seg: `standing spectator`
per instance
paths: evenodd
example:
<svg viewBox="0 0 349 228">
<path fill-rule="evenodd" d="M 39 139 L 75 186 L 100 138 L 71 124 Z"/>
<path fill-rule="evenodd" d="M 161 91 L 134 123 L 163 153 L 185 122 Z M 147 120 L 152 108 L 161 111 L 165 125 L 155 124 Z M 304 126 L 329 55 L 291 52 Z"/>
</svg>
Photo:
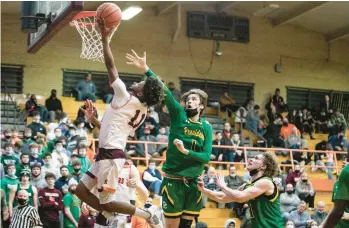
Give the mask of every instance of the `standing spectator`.
<svg viewBox="0 0 349 228">
<path fill-rule="evenodd" d="M 41 119 L 39 112 L 34 111 L 33 114 L 33 119 L 32 123 L 27 126 L 29 128 L 32 130 L 32 136 L 35 140 L 37 138 L 38 134 L 42 134 L 46 136 L 47 132 L 46 133 L 46 129 L 44 125 L 40 123 L 40 117 Z"/>
<path fill-rule="evenodd" d="M 159 124 L 160 126 L 164 126 L 169 127 L 170 125 L 170 116 L 167 109 L 166 105 L 161 105 L 161 109 L 159 113 Z"/>
<path fill-rule="evenodd" d="M 68 168 L 67 166 L 61 166 L 60 169 L 60 177 L 55 182 L 55 183 L 54 187 L 60 191 L 61 191 L 63 196 L 67 193 L 68 193 L 68 188 L 69 178 L 70 180 Z"/>
<path fill-rule="evenodd" d="M 17 142 L 21 142 L 22 140 L 20 139 L 18 134 L 19 134 L 18 130 L 14 130 L 16 129 L 12 130 L 11 142 L 14 146 Z"/>
<path fill-rule="evenodd" d="M 343 130 L 342 132 L 340 132 L 336 135 L 334 135 L 330 136 L 328 141 L 331 145 L 334 150 L 337 151 L 343 151 L 347 150 L 348 146 L 348 141 L 344 136 L 345 134 Z M 340 158 L 340 156 L 339 156 L 336 158 Z"/>
<path fill-rule="evenodd" d="M 321 224 L 325 219 L 327 217 L 328 213 L 323 210 L 325 210 L 325 206 L 326 206 L 325 202 L 321 201 L 320 200 L 317 204 L 317 210 L 311 215 L 311 219 L 315 221 L 316 221 L 317 224 Z"/>
<path fill-rule="evenodd" d="M 212 147 L 211 161 L 223 161 L 223 156 L 225 149 L 223 148 L 216 148 Z M 215 135 L 215 139 L 212 144 L 213 145 L 225 145 L 223 139 L 222 133 L 219 131 L 217 131 Z"/>
<path fill-rule="evenodd" d="M 275 107 L 276 107 L 276 111 L 279 113 L 286 112 L 288 111 L 287 105 L 284 101 L 283 97 L 281 96 L 280 95 L 280 90 L 278 87 L 275 91 L 275 93 L 272 98 L 272 102 Z"/>
<path fill-rule="evenodd" d="M 314 190 L 311 183 L 308 179 L 308 177 L 306 173 L 302 173 L 302 174 L 299 181 L 297 182 L 296 187 L 296 193 L 302 201 L 303 200 L 309 204 L 309 210 L 313 210 L 314 208 L 315 191 Z"/>
<path fill-rule="evenodd" d="M 43 221 L 44 228 L 60 228 L 59 215 L 59 210 L 60 212 L 63 208 L 62 199 L 62 193 L 58 190 L 54 188 L 55 179 L 55 175 L 51 173 L 47 173 L 45 176 L 45 179 L 47 186 L 39 191 L 38 196 L 40 204 L 42 223 Z"/>
<path fill-rule="evenodd" d="M 293 187 L 295 187 L 297 183 L 300 179 L 301 174 L 302 174 L 300 165 L 298 164 L 296 165 L 295 166 L 295 170 L 290 172 L 289 173 L 286 179 L 286 184 L 292 184 Z"/>
<path fill-rule="evenodd" d="M 44 165 L 44 161 L 40 158 L 39 157 L 39 148 L 38 144 L 34 143 L 29 146 L 30 151 L 31 155 L 30 153 L 30 158 L 29 162 L 30 166 L 32 166 L 37 163 L 38 163 L 42 166 Z"/>
<path fill-rule="evenodd" d="M 168 84 L 168 88 L 171 92 L 174 98 L 175 98 L 179 103 L 181 99 L 181 95 L 180 92 L 177 88 L 176 89 L 174 84 L 173 82 L 169 82 Z"/>
<path fill-rule="evenodd" d="M 48 124 L 47 129 L 46 141 L 49 142 L 55 139 L 56 138 L 55 131 L 55 130 L 58 126 L 58 124 L 54 122 L 52 122 Z"/>
<path fill-rule="evenodd" d="M 77 135 L 82 138 L 88 138 L 88 135 L 85 128 L 85 122 L 84 122 L 80 119 L 76 121 L 76 123 L 77 129 L 75 131 L 76 135 Z"/>
<path fill-rule="evenodd" d="M 306 204 L 304 201 L 300 201 L 299 206 L 298 204 L 298 209 L 291 212 L 290 215 L 289 219 L 294 222 L 296 228 L 305 228 L 307 227 L 307 223 L 309 223 L 311 222 L 311 218 L 309 214 L 306 211 Z"/>
<path fill-rule="evenodd" d="M 78 183 L 75 179 L 71 178 L 68 185 L 69 187 L 69 192 L 63 197 L 64 213 L 64 227 L 67 228 L 73 228 L 78 227 L 78 223 L 80 215 L 80 210 L 81 202 L 79 198 L 75 195 L 75 190 Z"/>
<path fill-rule="evenodd" d="M 280 133 L 282 122 L 282 118 L 280 114 L 276 113 L 272 113 L 268 116 L 269 120 L 269 124 L 266 131 L 265 138 L 266 138 L 268 143 L 268 147 L 272 147 L 272 146 L 276 147 L 285 148 L 285 143 L 283 139 L 281 138 Z"/>
<path fill-rule="evenodd" d="M 52 138 L 52 140 L 48 142 L 47 147 L 47 152 L 48 152 L 52 153 L 55 147 L 55 142 L 59 140 L 60 138 L 61 136 L 62 138 L 62 131 L 61 129 L 57 127 L 57 128 L 54 129 L 54 136 L 55 136 L 53 140 Z"/>
<path fill-rule="evenodd" d="M 144 129 L 144 136 L 140 137 L 139 141 L 144 141 L 157 142 L 157 138 L 155 136 L 151 135 L 151 131 L 149 127 L 147 125 Z M 152 156 L 157 154 L 157 145 L 155 144 L 148 144 L 148 156 Z M 136 150 L 137 154 L 141 155 L 141 156 L 145 157 L 145 147 L 143 143 L 140 143 L 136 145 Z"/>
<path fill-rule="evenodd" d="M 36 142 L 32 140 L 32 130 L 30 128 L 26 128 L 24 131 L 24 136 L 22 140 L 23 144 L 22 151 L 21 149 L 22 153 L 28 153 L 30 152 L 29 147 L 30 143 L 31 144 Z"/>
<path fill-rule="evenodd" d="M 294 190 L 292 184 L 287 184 L 286 188 L 286 192 L 282 193 L 280 196 L 280 209 L 282 213 L 282 216 L 285 222 L 289 220 L 290 214 L 292 211 L 296 210 L 298 205 L 299 205 L 300 201 L 299 197 L 296 195 Z"/>
<path fill-rule="evenodd" d="M 9 209 L 10 217 L 12 217 L 13 213 L 13 207 L 17 206 L 19 202 L 17 201 L 16 196 L 17 196 L 19 191 L 22 190 L 26 190 L 28 193 L 29 198 L 28 199 L 28 205 L 33 206 L 37 209 L 38 207 L 38 193 L 36 187 L 32 186 L 30 183 L 30 173 L 23 171 L 20 175 L 19 180 L 20 178 L 20 183 L 12 187 L 11 190 L 9 197 Z"/>
<path fill-rule="evenodd" d="M 22 150 L 23 144 L 22 140 L 18 141 L 14 144 L 14 156 L 18 159 L 20 159 L 20 155 L 22 154 Z"/>
<path fill-rule="evenodd" d="M 293 149 L 300 149 L 301 145 L 301 138 L 300 133 L 296 127 L 294 126 L 292 129 L 291 133 L 288 136 L 286 140 L 286 144 L 288 148 Z"/>
<path fill-rule="evenodd" d="M 41 166 L 38 162 L 37 164 L 34 164 L 31 168 L 31 175 L 32 177 L 30 183 L 32 186 L 36 187 L 38 191 L 43 188 L 46 187 L 46 183 L 44 179 L 44 175 L 42 175 L 41 170 Z"/>
<path fill-rule="evenodd" d="M 47 122 L 47 110 L 42 106 L 37 103 L 37 100 L 35 94 L 33 94 L 29 97 L 31 98 L 26 102 L 25 107 L 26 110 L 29 116 L 33 116 L 33 115 L 35 111 L 39 112 L 41 120 L 44 122 Z"/>
<path fill-rule="evenodd" d="M 60 167 L 63 165 L 68 165 L 69 159 L 68 153 L 64 147 L 63 146 L 63 142 L 61 141 L 56 141 L 55 144 L 55 148 L 52 153 L 52 154 L 53 167 L 59 168 Z"/>
<path fill-rule="evenodd" d="M 231 124 L 229 122 L 225 122 L 224 125 L 223 136 L 223 140 L 226 141 L 230 141 L 231 138 L 233 133 L 233 129 L 231 128 Z"/>
<path fill-rule="evenodd" d="M 328 133 L 328 123 L 329 118 L 325 111 L 326 110 L 322 108 L 317 114 L 315 124 L 315 132 L 318 133 Z"/>
<path fill-rule="evenodd" d="M 70 173 L 72 178 L 73 178 L 78 182 L 80 182 L 81 179 L 84 174 L 85 173 L 81 172 L 81 164 L 79 160 L 78 160 L 77 157 L 73 158 L 72 159 L 72 169 L 73 169 L 71 173 Z"/>
<path fill-rule="evenodd" d="M 45 104 L 46 108 L 48 111 L 49 122 L 53 123 L 54 122 L 57 120 L 61 119 L 64 115 L 63 113 L 63 109 L 61 101 L 57 98 L 57 93 L 56 89 L 52 89 L 51 91 L 51 95 L 47 100 L 46 98 Z"/>
<path fill-rule="evenodd" d="M 330 100 L 329 95 L 325 95 L 324 99 L 321 103 L 320 101 L 320 107 L 319 105 L 320 111 L 322 108 L 325 112 L 327 117 L 327 119 L 329 119 L 333 112 L 333 105 L 331 101 Z"/>
<path fill-rule="evenodd" d="M 95 94 L 97 93 L 96 87 L 93 81 L 92 80 L 92 76 L 89 72 L 85 77 L 85 80 L 81 80 L 76 86 L 75 89 L 77 93 L 76 101 L 82 101 L 88 99 L 93 101 L 91 102 L 95 102 L 97 98 Z"/>
<path fill-rule="evenodd" d="M 247 111 L 245 107 L 245 105 L 240 107 L 239 107 L 237 111 L 236 110 L 235 118 L 235 122 L 238 126 L 239 131 L 240 133 L 242 129 L 245 128 L 246 117 L 247 115 Z"/>
<path fill-rule="evenodd" d="M 160 189 L 162 181 L 162 177 L 160 172 L 157 168 L 156 170 L 156 164 L 154 160 L 150 159 L 148 168 L 144 171 L 143 178 L 143 182 L 146 188 L 150 191 L 155 193 L 156 198 L 160 198 Z"/>
<path fill-rule="evenodd" d="M 8 206 L 8 204 L 6 200 L 5 193 L 3 189 L 0 189 L 0 201 L 1 205 L 0 218 L 0 227 L 3 227 L 2 224 L 3 221 L 7 221 L 9 217 Z"/>
<path fill-rule="evenodd" d="M 72 156 L 75 155 L 75 160 L 79 161 L 80 165 L 80 170 L 82 174 L 86 173 L 86 172 L 91 166 L 90 160 L 87 158 L 86 153 L 87 155 L 87 150 L 86 146 L 82 145 L 78 147 L 78 153 L 76 154 L 74 154 L 70 157 L 74 157 Z M 69 160 L 68 168 L 71 173 L 74 169 L 73 168 L 73 160 L 72 158 L 70 162 Z M 77 180 L 76 177 L 75 179 Z"/>
<path fill-rule="evenodd" d="M 216 172 L 214 167 L 209 167 L 209 168 L 206 175 L 203 176 L 203 180 L 205 188 L 206 188 L 213 191 L 218 191 L 219 189 L 217 185 L 216 184 Z M 202 194 L 202 206 L 205 207 L 206 207 L 207 201 L 208 201 L 208 197 L 206 195 Z"/>
<path fill-rule="evenodd" d="M 36 228 L 43 227 L 42 223 L 41 222 L 40 217 L 36 208 L 28 204 L 29 194 L 28 192 L 24 190 L 20 190 L 17 194 L 17 198 L 18 204 L 13 210 L 12 218 L 10 226 L 10 228 Z"/>
<path fill-rule="evenodd" d="M 61 177 L 59 168 L 53 166 L 52 157 L 53 156 L 49 153 L 46 153 L 44 156 L 44 163 L 45 163 L 41 170 L 42 175 L 44 176 L 48 173 L 50 173 L 54 174 L 56 178 Z"/>
<path fill-rule="evenodd" d="M 1 157 L 1 164 L 4 166 L 11 164 L 14 164 L 15 166 L 19 165 L 19 161 L 17 157 L 15 156 L 14 155 L 14 147 L 10 142 L 6 143 L 4 148 L 4 152 Z"/>
<path fill-rule="evenodd" d="M 296 135 L 300 135 L 300 131 L 298 130 L 294 124 L 290 123 L 289 122 L 287 118 L 284 118 L 282 119 L 283 125 L 280 130 L 281 137 L 285 140 L 287 140 L 288 136 L 292 134 L 293 129 L 296 128 Z"/>
<path fill-rule="evenodd" d="M 15 144 L 11 141 L 11 136 L 12 138 L 13 133 L 11 129 L 5 129 L 4 132 L 4 138 L 1 139 L 1 148 L 4 148 L 5 146 L 5 144 L 10 143 L 13 145 Z"/>
<path fill-rule="evenodd" d="M 260 118 L 259 113 L 260 109 L 259 105 L 255 105 L 253 110 L 248 111 L 246 118 L 246 122 L 245 122 L 247 131 L 248 130 L 254 130 L 256 133 L 258 129 L 258 125 L 260 121 Z"/>
<path fill-rule="evenodd" d="M 18 177 L 14 174 L 16 173 L 16 169 L 14 164 L 10 164 L 6 166 L 6 173 L 7 173 L 4 178 L 4 179 L 1 180 L 1 190 L 2 188 L 5 192 L 6 201 L 9 202 L 9 196 L 12 188 L 18 184 L 19 182 Z"/>
</svg>

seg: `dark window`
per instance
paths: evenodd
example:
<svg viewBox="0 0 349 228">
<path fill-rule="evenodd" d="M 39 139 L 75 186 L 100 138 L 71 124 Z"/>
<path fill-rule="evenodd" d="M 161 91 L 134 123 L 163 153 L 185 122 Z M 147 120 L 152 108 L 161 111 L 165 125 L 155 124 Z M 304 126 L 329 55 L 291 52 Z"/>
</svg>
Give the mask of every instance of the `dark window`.
<svg viewBox="0 0 349 228">
<path fill-rule="evenodd" d="M 91 71 L 93 72 L 85 71 L 81 70 L 81 71 L 77 70 L 63 69 L 63 94 L 61 95 L 69 97 L 75 95 L 75 88 L 78 82 L 84 79 L 87 73 L 91 73 L 92 75 L 92 79 L 96 86 L 97 90 L 97 97 L 101 98 L 102 94 L 105 89 L 105 88 L 109 83 L 108 76 L 106 72 L 99 72 Z M 125 83 L 126 87 L 127 88 L 132 85 L 133 82 L 138 82 L 142 80 L 143 76 L 138 74 L 120 73 L 119 71 L 119 76 L 121 80 Z"/>
<path fill-rule="evenodd" d="M 17 65 L 8 65 L 2 64 L 1 67 L 1 88 L 2 92 L 10 93 L 19 94 L 23 93 L 23 67 L 25 66 Z"/>
</svg>

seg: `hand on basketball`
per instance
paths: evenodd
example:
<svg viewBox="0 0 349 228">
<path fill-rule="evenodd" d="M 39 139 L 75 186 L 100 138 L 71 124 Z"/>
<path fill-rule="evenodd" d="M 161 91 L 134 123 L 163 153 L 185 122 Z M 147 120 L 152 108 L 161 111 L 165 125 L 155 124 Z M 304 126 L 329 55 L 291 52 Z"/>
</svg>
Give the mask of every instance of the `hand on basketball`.
<svg viewBox="0 0 349 228">
<path fill-rule="evenodd" d="M 93 109 L 92 101 L 91 100 L 87 100 L 84 102 L 85 106 L 86 109 L 84 109 L 80 107 L 80 110 L 83 111 L 87 119 L 91 121 L 92 120 L 93 120 L 95 113 Z"/>
<path fill-rule="evenodd" d="M 146 52 L 144 52 L 143 57 L 138 56 L 138 54 L 133 50 L 131 50 L 132 54 L 127 53 L 126 56 L 126 58 L 130 61 L 126 62 L 129 65 L 133 65 L 142 70 L 143 72 L 143 73 L 148 71 L 149 68 L 146 63 Z"/>
<path fill-rule="evenodd" d="M 102 36 L 102 38 L 107 38 L 112 29 L 113 28 L 108 28 L 105 26 L 105 22 L 104 18 L 97 18 L 97 23 L 100 30 L 100 32 Z"/>
<path fill-rule="evenodd" d="M 226 188 L 226 184 L 223 177 L 220 173 L 217 173 L 216 176 L 216 183 L 218 187 L 222 189 Z"/>
<path fill-rule="evenodd" d="M 173 142 L 174 144 L 181 153 L 188 155 L 189 151 L 186 149 L 184 147 L 183 141 L 178 139 L 175 139 Z"/>
</svg>

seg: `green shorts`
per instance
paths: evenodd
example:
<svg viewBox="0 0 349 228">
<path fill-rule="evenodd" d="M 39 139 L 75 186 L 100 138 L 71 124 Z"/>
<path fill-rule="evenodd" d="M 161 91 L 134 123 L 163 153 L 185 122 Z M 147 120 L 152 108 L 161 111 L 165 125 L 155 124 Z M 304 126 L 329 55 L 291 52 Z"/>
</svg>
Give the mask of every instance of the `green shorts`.
<svg viewBox="0 0 349 228">
<path fill-rule="evenodd" d="M 201 192 L 197 188 L 197 178 L 188 180 L 185 184 L 183 180 L 171 179 L 164 177 L 161 187 L 162 201 L 162 206 L 164 213 L 165 217 L 170 218 L 177 218 L 183 215 L 195 216 L 199 216 L 200 212 L 202 208 L 202 196 Z"/>
</svg>

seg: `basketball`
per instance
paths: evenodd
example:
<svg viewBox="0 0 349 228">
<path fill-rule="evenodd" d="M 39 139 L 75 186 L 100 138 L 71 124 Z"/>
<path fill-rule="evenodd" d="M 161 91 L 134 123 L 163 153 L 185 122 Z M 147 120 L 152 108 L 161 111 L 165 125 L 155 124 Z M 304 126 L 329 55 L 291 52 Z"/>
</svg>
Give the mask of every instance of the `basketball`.
<svg viewBox="0 0 349 228">
<path fill-rule="evenodd" d="M 97 18 L 103 19 L 102 18 L 105 20 L 105 26 L 108 28 L 112 28 L 119 25 L 121 20 L 122 14 L 121 10 L 116 4 L 112 3 L 104 3 L 97 8 L 97 14 L 96 12 Z"/>
</svg>

